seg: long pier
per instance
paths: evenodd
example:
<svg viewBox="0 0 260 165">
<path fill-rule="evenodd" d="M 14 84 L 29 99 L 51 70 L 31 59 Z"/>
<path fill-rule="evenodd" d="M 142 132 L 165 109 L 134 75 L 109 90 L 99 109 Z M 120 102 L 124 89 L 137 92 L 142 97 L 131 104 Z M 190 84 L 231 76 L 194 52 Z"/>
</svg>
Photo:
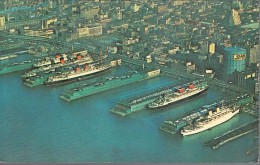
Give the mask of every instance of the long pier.
<svg viewBox="0 0 260 165">
<path fill-rule="evenodd" d="M 14 63 L 10 64 L 0 65 L 0 75 L 3 74 L 9 73 L 13 72 L 20 71 L 32 68 L 32 66 L 34 62 L 29 60 L 30 61 L 23 61 L 18 63 Z"/>
<path fill-rule="evenodd" d="M 209 146 L 213 149 L 215 149 L 228 142 L 244 135 L 249 133 L 253 131 L 257 131 L 259 126 L 259 120 L 255 120 L 255 121 L 245 124 L 239 127 L 221 135 L 207 142 L 205 142 L 205 145 Z"/>
<path fill-rule="evenodd" d="M 169 92 L 173 90 L 170 88 L 169 88 L 159 91 L 148 94 L 146 96 L 142 96 L 137 98 L 132 99 L 129 101 L 125 100 L 123 101 L 119 101 L 115 107 L 111 110 L 110 111 L 114 113 L 119 115 L 124 116 L 131 114 L 131 113 L 139 111 L 145 108 L 146 105 L 152 102 L 156 99 L 161 95 Z"/>
<path fill-rule="evenodd" d="M 122 76 L 118 75 L 107 77 L 105 78 L 92 83 L 86 83 L 85 85 L 70 89 L 65 91 L 60 98 L 67 101 L 72 101 L 80 98 L 89 96 L 97 93 L 102 92 L 113 89 L 118 87 L 123 86 L 140 81 L 141 81 L 158 76 L 159 76 L 160 72 L 159 68 L 158 70 L 146 71 L 139 72 L 135 71 L 131 72 L 132 73 L 125 74 Z"/>
</svg>

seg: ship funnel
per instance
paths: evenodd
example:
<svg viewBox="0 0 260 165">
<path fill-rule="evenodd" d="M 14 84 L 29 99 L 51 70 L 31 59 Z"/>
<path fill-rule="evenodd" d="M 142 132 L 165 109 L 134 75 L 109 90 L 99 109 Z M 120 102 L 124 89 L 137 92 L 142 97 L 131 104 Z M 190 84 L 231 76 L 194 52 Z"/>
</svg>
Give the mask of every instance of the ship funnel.
<svg viewBox="0 0 260 165">
<path fill-rule="evenodd" d="M 193 89 L 194 88 L 194 84 L 190 84 L 189 87 L 189 89 Z"/>
<path fill-rule="evenodd" d="M 62 65 L 65 61 L 63 57 L 61 59 L 60 57 L 60 62 Z"/>
<path fill-rule="evenodd" d="M 80 70 L 80 68 L 78 67 L 74 70 L 77 72 L 81 71 Z"/>
<path fill-rule="evenodd" d="M 77 56 L 77 60 L 81 60 L 81 55 L 79 53 Z"/>
<path fill-rule="evenodd" d="M 178 89 L 179 93 L 182 93 L 186 90 L 184 88 L 180 88 Z"/>
<path fill-rule="evenodd" d="M 216 107 L 216 112 L 220 112 L 219 106 L 217 109 Z"/>
<path fill-rule="evenodd" d="M 58 54 L 56 56 L 57 59 L 61 58 L 61 56 L 62 55 Z"/>
</svg>

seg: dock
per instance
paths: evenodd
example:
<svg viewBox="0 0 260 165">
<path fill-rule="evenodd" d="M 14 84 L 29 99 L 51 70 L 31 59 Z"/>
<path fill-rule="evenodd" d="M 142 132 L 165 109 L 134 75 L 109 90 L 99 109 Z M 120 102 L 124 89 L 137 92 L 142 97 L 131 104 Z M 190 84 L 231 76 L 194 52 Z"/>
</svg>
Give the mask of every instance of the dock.
<svg viewBox="0 0 260 165">
<path fill-rule="evenodd" d="M 8 64 L 0 65 L 0 75 L 3 74 L 14 72 L 19 71 L 21 71 L 32 68 L 32 66 L 34 62 L 30 60 L 26 61 L 24 61 L 17 63 Z"/>
<path fill-rule="evenodd" d="M 121 116 L 125 116 L 130 114 L 134 112 L 137 112 L 144 109 L 146 106 L 147 105 L 152 102 L 156 99 L 163 93 L 165 92 L 166 94 L 166 91 L 161 91 L 161 92 L 150 94 L 144 97 L 137 98 L 130 101 L 120 101 L 116 104 L 115 108 L 111 109 L 110 112 L 117 114 Z"/>
<path fill-rule="evenodd" d="M 177 85 L 170 85 L 162 87 L 155 91 L 151 92 L 143 92 L 141 93 L 146 93 L 148 94 L 143 94 L 140 96 L 130 99 L 125 99 L 120 101 L 116 104 L 115 108 L 111 109 L 110 112 L 123 116 L 125 116 L 141 110 L 145 109 L 146 106 L 157 99 L 162 95 L 168 93 L 170 93 L 174 91 L 174 89 L 183 84 L 183 83 L 178 82 L 180 83 Z M 190 82 L 186 83 L 189 84 Z"/>
<path fill-rule="evenodd" d="M 237 138 L 247 134 L 253 131 L 257 131 L 259 126 L 259 119 L 254 121 L 243 125 L 237 128 L 227 132 L 209 141 L 204 143 L 205 145 L 209 146 L 213 149 L 216 149 L 222 145 Z"/>
<path fill-rule="evenodd" d="M 123 86 L 140 81 L 155 77 L 160 75 L 160 69 L 156 69 L 158 70 L 154 70 L 145 72 L 139 72 L 135 71 L 131 73 L 126 74 L 119 76 L 121 75 L 107 77 L 97 81 L 89 83 L 86 83 L 80 86 L 66 90 L 60 97 L 62 99 L 66 101 L 72 101 L 80 98 L 89 96 L 97 93 L 106 91 L 112 89 L 122 86 Z"/>
</svg>

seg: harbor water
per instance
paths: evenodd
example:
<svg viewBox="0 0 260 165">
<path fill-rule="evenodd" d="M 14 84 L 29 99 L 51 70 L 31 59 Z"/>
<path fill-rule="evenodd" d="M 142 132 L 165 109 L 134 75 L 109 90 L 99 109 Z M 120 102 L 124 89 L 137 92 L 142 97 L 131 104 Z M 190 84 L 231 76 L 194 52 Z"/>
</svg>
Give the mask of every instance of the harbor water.
<svg viewBox="0 0 260 165">
<path fill-rule="evenodd" d="M 203 145 L 203 143 L 229 130 L 252 120 L 252 116 L 242 113 L 225 123 L 210 130 L 191 136 L 184 137 L 179 133 L 172 135 L 159 130 L 160 126 L 166 119 L 183 117 L 183 116 L 215 99 L 220 100 L 224 93 L 216 89 L 211 88 L 203 94 L 186 102 L 167 107 L 161 111 L 153 111 L 145 110 L 137 112 L 125 117 L 122 117 L 109 112 L 121 98 L 126 98 L 139 91 L 153 90 L 162 84 L 179 81 L 168 77 L 161 76 L 139 82 L 80 99 L 72 102 L 62 101 L 59 97 L 65 89 L 67 85 L 57 86 L 42 86 L 31 88 L 24 86 L 21 82 L 21 72 L 2 75 L 0 78 L 1 102 L 0 119 L 0 161 L 7 162 L 174 162 L 202 162 L 233 163 L 252 162 L 257 159 L 258 153 L 247 155 L 247 150 L 257 144 L 255 139 L 256 133 L 254 132 L 226 144 L 215 150 Z"/>
</svg>

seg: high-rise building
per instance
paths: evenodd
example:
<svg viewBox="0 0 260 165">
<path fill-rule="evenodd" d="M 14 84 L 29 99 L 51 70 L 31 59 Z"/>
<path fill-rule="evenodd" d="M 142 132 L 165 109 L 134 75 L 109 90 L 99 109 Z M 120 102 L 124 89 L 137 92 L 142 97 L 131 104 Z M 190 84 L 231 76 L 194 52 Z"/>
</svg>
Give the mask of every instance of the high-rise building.
<svg viewBox="0 0 260 165">
<path fill-rule="evenodd" d="M 0 30 L 5 29 L 5 17 L 4 16 L 0 16 Z"/>
<path fill-rule="evenodd" d="M 241 24 L 240 16 L 238 10 L 232 9 L 231 11 L 231 15 L 229 21 L 229 26 L 232 26 Z"/>
<path fill-rule="evenodd" d="M 215 52 L 215 43 L 210 43 L 209 46 L 209 54 L 214 54 Z"/>
<path fill-rule="evenodd" d="M 223 62 L 224 66 L 223 70 L 225 75 L 227 76 L 230 75 L 236 71 L 240 72 L 245 71 L 246 65 L 246 49 L 241 48 L 237 47 L 228 47 L 224 48 L 224 55 Z"/>
</svg>

